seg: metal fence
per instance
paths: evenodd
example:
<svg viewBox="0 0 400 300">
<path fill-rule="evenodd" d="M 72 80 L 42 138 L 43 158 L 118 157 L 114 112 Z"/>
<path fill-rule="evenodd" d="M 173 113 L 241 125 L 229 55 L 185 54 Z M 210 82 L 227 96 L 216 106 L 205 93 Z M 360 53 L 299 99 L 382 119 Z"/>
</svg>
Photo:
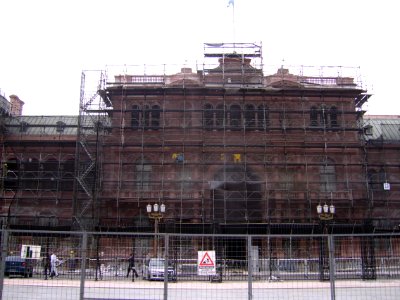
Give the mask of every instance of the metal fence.
<svg viewBox="0 0 400 300">
<path fill-rule="evenodd" d="M 126 233 L 29 231 L 3 229 L 1 234 L 0 299 L 203 299 L 366 299 L 397 299 L 400 292 L 400 234 L 330 235 L 208 235 Z M 57 276 L 51 276 L 49 258 L 53 253 L 58 257 Z M 134 253 L 134 267 L 139 276 L 134 276 L 132 271 L 127 277 L 130 253 Z M 162 265 L 152 266 L 150 261 L 157 261 Z"/>
</svg>

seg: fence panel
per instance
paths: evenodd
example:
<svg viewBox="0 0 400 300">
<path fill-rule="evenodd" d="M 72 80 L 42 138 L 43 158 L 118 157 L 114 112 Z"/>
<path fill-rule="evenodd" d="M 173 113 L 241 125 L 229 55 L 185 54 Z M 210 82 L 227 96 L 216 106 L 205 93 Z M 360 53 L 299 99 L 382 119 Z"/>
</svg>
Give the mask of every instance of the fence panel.
<svg viewBox="0 0 400 300">
<path fill-rule="evenodd" d="M 7 241 L 2 240 L 2 243 L 7 244 L 6 254 L 4 258 L 4 268 L 0 273 L 5 276 L 3 281 L 2 292 L 3 299 L 79 299 L 79 281 L 72 280 L 72 274 L 78 270 L 81 264 L 81 239 L 82 235 L 78 233 L 46 232 L 8 231 L 8 236 Z M 53 253 L 57 258 L 52 269 L 51 265 L 50 258 Z M 53 275 L 50 274 L 53 269 Z"/>
<path fill-rule="evenodd" d="M 382 234 L 380 235 L 369 235 L 337 236 L 335 240 L 335 289 L 336 299 L 397 299 L 400 292 L 400 277 L 399 266 L 400 250 L 399 246 L 400 240 L 400 235 L 396 234 Z"/>
<path fill-rule="evenodd" d="M 397 299 L 400 292 L 400 234 L 348 235 L 206 235 L 134 233 L 67 232 L 2 230 L 2 242 L 0 282 L 1 299 L 184 299 L 219 300 L 265 299 Z M 51 276 L 50 256 L 54 253 L 57 257 L 56 274 Z"/>
</svg>

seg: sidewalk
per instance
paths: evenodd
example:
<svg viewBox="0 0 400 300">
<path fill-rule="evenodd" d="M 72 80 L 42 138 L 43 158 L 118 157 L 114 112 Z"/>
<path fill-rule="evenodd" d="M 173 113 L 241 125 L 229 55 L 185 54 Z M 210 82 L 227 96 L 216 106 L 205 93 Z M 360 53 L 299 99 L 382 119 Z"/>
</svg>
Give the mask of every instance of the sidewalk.
<svg viewBox="0 0 400 300">
<path fill-rule="evenodd" d="M 271 289 L 306 288 L 307 289 L 330 288 L 330 282 L 326 281 L 322 282 L 309 280 L 305 281 L 252 281 L 252 288 Z M 88 288 L 105 287 L 128 288 L 132 287 L 149 288 L 164 288 L 164 281 L 149 281 L 140 279 L 133 282 L 129 279 L 123 280 L 100 280 L 96 281 L 91 279 L 85 281 L 84 285 Z M 10 285 L 38 286 L 65 287 L 80 287 L 80 280 L 60 278 L 46 280 L 42 279 L 8 278 L 4 278 L 4 285 Z M 221 283 L 214 283 L 207 281 L 180 281 L 176 282 L 167 282 L 168 289 L 202 288 L 207 287 L 214 289 L 219 287 L 226 289 L 248 288 L 248 281 L 225 281 Z M 336 288 L 391 287 L 400 287 L 400 280 L 372 280 L 368 281 L 356 280 L 338 280 L 334 282 Z"/>
</svg>

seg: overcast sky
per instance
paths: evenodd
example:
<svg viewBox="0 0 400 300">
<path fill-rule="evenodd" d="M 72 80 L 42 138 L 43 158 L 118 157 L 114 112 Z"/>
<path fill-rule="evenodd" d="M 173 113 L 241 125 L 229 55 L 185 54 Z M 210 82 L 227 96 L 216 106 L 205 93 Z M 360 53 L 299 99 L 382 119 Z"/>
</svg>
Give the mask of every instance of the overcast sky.
<svg viewBox="0 0 400 300">
<path fill-rule="evenodd" d="M 235 0 L 234 19 L 231 7 L 227 7 L 229 0 L 111 0 L 1 0 L 0 5 L 1 21 L 0 76 L 0 92 L 7 97 L 12 94 L 18 95 L 25 103 L 23 114 L 28 115 L 47 115 L 78 114 L 81 71 L 89 69 L 104 69 L 106 65 L 123 64 L 163 64 L 203 61 L 203 42 L 261 42 L 263 47 L 263 64 L 270 65 L 345 66 L 359 68 L 363 85 L 373 95 L 364 107 L 371 114 L 400 114 L 399 94 L 397 94 L 397 73 L 400 69 L 400 61 L 398 57 L 400 52 L 399 39 L 400 20 L 398 16 L 397 1 L 355 0 Z"/>
</svg>

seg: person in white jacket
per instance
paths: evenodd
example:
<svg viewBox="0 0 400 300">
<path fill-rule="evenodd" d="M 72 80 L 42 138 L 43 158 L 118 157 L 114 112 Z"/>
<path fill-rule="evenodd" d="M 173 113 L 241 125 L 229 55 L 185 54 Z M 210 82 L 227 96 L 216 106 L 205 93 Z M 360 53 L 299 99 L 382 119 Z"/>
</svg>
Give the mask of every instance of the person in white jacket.
<svg viewBox="0 0 400 300">
<path fill-rule="evenodd" d="M 58 266 L 59 261 L 57 257 L 53 252 L 50 258 L 51 270 L 50 277 L 52 278 L 55 277 L 53 276 L 58 277 L 57 264 Z"/>
</svg>

